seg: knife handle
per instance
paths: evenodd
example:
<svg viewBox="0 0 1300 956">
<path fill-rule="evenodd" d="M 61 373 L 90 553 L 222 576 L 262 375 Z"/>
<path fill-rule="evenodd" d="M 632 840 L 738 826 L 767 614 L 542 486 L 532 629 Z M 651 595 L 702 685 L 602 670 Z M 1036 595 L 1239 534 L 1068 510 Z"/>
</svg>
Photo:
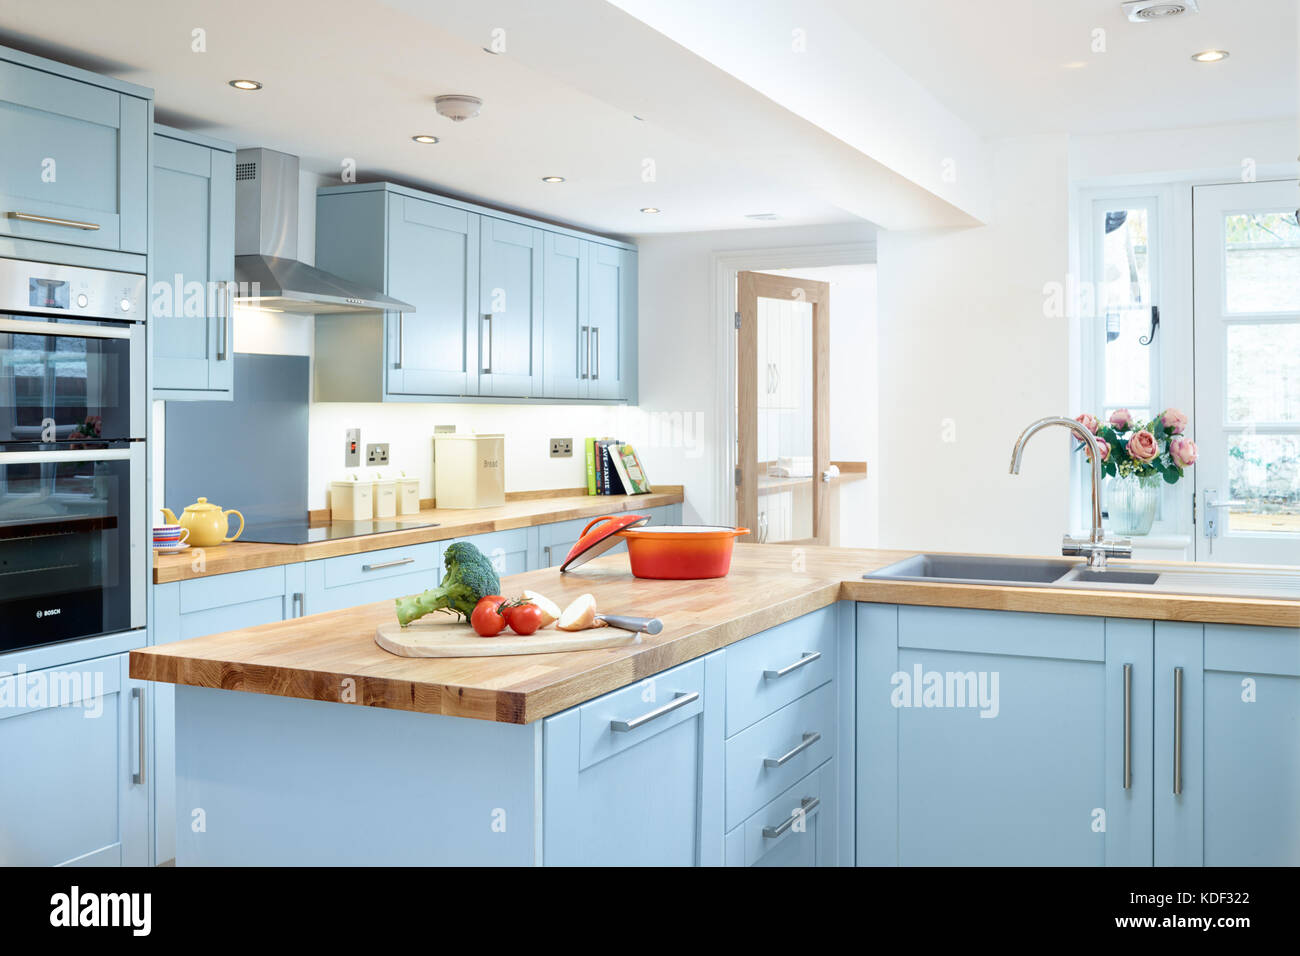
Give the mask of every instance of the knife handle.
<svg viewBox="0 0 1300 956">
<path fill-rule="evenodd" d="M 602 614 L 598 616 L 610 626 L 634 632 L 643 632 L 651 635 L 655 635 L 661 632 L 663 628 L 662 622 L 657 618 L 647 618 L 618 615 Z"/>
</svg>

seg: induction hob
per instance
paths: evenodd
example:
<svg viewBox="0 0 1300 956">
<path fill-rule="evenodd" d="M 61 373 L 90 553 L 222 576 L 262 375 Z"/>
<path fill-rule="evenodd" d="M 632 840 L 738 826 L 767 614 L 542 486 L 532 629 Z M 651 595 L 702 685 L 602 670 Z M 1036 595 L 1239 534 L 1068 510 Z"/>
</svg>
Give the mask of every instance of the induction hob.
<svg viewBox="0 0 1300 956">
<path fill-rule="evenodd" d="M 355 521 L 334 521 L 327 524 L 311 525 L 306 519 L 268 522 L 250 523 L 239 539 L 245 542 L 287 544 L 306 544 L 390 532 L 435 527 L 439 523 L 415 519 L 378 519 Z"/>
</svg>

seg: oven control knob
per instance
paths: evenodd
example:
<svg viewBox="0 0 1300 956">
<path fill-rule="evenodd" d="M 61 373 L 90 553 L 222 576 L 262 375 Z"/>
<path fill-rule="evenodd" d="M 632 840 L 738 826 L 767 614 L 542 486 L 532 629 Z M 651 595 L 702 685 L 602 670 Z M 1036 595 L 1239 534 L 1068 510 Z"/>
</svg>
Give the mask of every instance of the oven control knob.
<svg viewBox="0 0 1300 956">
<path fill-rule="evenodd" d="M 85 293 L 77 294 L 76 303 L 79 308 L 86 308 L 89 302 L 88 297 Z"/>
<path fill-rule="evenodd" d="M 122 311 L 127 312 L 131 310 L 131 301 L 127 298 L 123 298 L 120 303 L 120 307 Z"/>
</svg>

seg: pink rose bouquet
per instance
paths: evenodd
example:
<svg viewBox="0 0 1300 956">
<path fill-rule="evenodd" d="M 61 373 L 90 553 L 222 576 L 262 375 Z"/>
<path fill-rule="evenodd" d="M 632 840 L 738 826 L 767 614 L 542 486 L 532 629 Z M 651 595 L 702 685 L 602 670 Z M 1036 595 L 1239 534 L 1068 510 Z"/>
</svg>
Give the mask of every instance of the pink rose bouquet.
<svg viewBox="0 0 1300 956">
<path fill-rule="evenodd" d="M 1167 408 L 1149 422 L 1138 422 L 1128 409 L 1115 409 L 1101 423 L 1097 417 L 1087 413 L 1079 415 L 1075 420 L 1095 435 L 1101 456 L 1103 474 L 1109 477 L 1160 477 L 1169 484 L 1176 484 L 1184 475 L 1184 470 L 1196 463 L 1198 455 L 1197 445 L 1186 434 L 1189 428 L 1188 416 L 1176 408 Z M 1086 444 L 1081 442 L 1078 446 L 1086 452 Z"/>
</svg>

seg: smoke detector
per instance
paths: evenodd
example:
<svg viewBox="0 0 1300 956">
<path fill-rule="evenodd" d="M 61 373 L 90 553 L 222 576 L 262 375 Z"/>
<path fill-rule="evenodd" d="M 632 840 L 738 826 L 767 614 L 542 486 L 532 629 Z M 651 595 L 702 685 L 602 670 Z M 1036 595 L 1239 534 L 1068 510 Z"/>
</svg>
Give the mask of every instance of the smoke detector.
<svg viewBox="0 0 1300 956">
<path fill-rule="evenodd" d="M 1166 19 L 1199 12 L 1198 0 L 1129 0 L 1121 5 L 1130 21 L 1137 23 Z"/>
<path fill-rule="evenodd" d="M 482 100 L 474 96 L 462 94 L 447 94 L 435 97 L 435 108 L 439 114 L 448 118 L 455 122 L 460 122 L 478 115 L 482 106 Z"/>
</svg>

